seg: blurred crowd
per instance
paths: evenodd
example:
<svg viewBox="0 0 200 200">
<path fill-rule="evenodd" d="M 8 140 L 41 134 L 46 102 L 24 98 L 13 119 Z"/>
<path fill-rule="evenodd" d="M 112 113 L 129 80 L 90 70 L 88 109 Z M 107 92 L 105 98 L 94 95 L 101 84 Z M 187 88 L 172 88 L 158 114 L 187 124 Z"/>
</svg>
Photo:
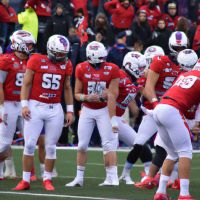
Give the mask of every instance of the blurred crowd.
<svg viewBox="0 0 200 200">
<path fill-rule="evenodd" d="M 0 53 L 10 52 L 10 36 L 14 31 L 19 29 L 26 30 L 32 33 L 37 41 L 36 51 L 40 53 L 46 53 L 46 44 L 49 37 L 55 34 L 60 34 L 66 36 L 69 40 L 71 44 L 70 58 L 74 67 L 79 63 L 86 60 L 86 55 L 85 50 L 88 43 L 94 40 L 101 42 L 107 47 L 109 51 L 107 61 L 115 63 L 121 68 L 123 59 L 126 53 L 132 50 L 136 50 L 143 53 L 148 46 L 157 45 L 163 48 L 167 55 L 169 52 L 168 41 L 172 32 L 176 30 L 185 32 L 189 39 L 190 44 L 190 48 L 194 49 L 200 57 L 200 0 L 107 0 L 0 0 Z M 75 102 L 75 115 L 79 115 L 80 106 L 79 102 Z M 76 131 L 78 120 L 73 124 L 75 133 Z M 74 79 L 72 79 L 72 85 L 74 85 Z"/>
</svg>

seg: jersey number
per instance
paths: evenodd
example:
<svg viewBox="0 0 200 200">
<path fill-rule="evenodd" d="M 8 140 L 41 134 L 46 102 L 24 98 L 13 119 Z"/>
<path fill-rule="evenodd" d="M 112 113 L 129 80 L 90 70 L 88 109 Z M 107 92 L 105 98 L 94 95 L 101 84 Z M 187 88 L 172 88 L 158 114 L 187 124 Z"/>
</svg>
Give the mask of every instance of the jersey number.
<svg viewBox="0 0 200 200">
<path fill-rule="evenodd" d="M 42 85 L 42 87 L 46 89 L 58 90 L 60 86 L 61 75 L 55 74 L 51 74 L 45 73 L 44 75 L 43 73 L 42 82 L 43 80 Z"/>
<path fill-rule="evenodd" d="M 23 83 L 23 81 L 24 73 L 17 73 L 16 75 L 16 79 L 15 84 L 16 86 L 21 87 Z"/>
<path fill-rule="evenodd" d="M 101 81 L 99 82 L 89 81 L 88 84 L 88 94 L 97 94 L 101 95 L 103 91 L 106 87 L 106 82 Z"/>
<path fill-rule="evenodd" d="M 178 86 L 185 89 L 191 88 L 194 84 L 197 79 L 197 77 L 195 76 L 191 76 L 183 77 L 185 76 L 180 76 L 180 78 L 177 78 L 179 79 L 175 82 L 174 86 Z"/>
</svg>

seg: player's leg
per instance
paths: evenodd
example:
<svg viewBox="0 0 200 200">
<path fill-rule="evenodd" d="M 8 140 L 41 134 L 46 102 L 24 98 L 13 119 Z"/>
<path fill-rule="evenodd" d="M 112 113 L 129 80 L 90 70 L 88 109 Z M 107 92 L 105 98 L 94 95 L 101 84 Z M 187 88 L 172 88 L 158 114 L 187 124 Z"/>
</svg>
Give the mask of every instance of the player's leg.
<svg viewBox="0 0 200 200">
<path fill-rule="evenodd" d="M 44 167 L 45 157 L 45 137 L 44 128 L 43 128 L 41 133 L 38 139 L 38 156 L 40 165 L 40 169 L 41 177 L 43 177 L 44 171 L 44 169 L 45 165 Z"/>
<path fill-rule="evenodd" d="M 77 168 L 76 175 L 75 179 L 71 182 L 65 185 L 66 187 L 83 186 L 83 181 L 84 177 L 85 167 L 87 160 L 87 150 L 90 140 L 95 124 L 94 114 L 94 110 L 90 109 L 86 107 L 83 107 L 81 112 L 78 124 L 78 142 L 77 161 Z"/>
<path fill-rule="evenodd" d="M 140 156 L 141 152 L 142 152 L 143 146 L 156 132 L 157 131 L 157 127 L 153 118 L 149 115 L 144 115 L 141 123 L 139 127 L 138 133 L 136 138 L 135 139 L 133 148 L 129 153 L 127 157 L 126 163 L 125 163 L 123 171 L 125 171 L 125 172 L 131 169 L 134 165 Z"/>
<path fill-rule="evenodd" d="M 38 139 L 39 136 L 41 131 L 44 124 L 42 119 L 40 107 L 36 106 L 38 105 L 38 102 L 34 101 L 29 101 L 29 107 L 31 114 L 31 118 L 28 120 L 24 120 L 24 137 L 25 143 L 23 155 L 23 176 L 22 181 L 18 182 L 20 183 L 12 190 L 22 190 L 29 189 L 30 185 L 30 179 L 31 171 L 33 164 L 34 157 L 34 153 Z"/>
<path fill-rule="evenodd" d="M 116 152 L 118 145 L 118 134 L 112 132 L 112 128 L 111 126 L 110 119 L 107 107 L 106 108 L 100 109 L 96 112 L 96 121 L 99 132 L 101 138 L 103 151 L 104 153 L 104 158 L 106 170 L 106 177 L 105 181 L 101 184 L 99 185 L 119 185 L 119 183 L 117 171 L 117 156 Z"/>
<path fill-rule="evenodd" d="M 44 126 L 45 132 L 45 153 L 46 151 L 45 160 L 45 167 L 43 179 L 43 184 L 46 190 L 53 190 L 55 189 L 51 182 L 52 176 L 52 174 L 56 158 L 56 145 L 60 137 L 64 123 L 64 115 L 63 110 L 61 104 L 56 104 L 52 106 L 54 107 L 44 106 L 47 110 L 48 115 L 45 118 Z"/>
</svg>

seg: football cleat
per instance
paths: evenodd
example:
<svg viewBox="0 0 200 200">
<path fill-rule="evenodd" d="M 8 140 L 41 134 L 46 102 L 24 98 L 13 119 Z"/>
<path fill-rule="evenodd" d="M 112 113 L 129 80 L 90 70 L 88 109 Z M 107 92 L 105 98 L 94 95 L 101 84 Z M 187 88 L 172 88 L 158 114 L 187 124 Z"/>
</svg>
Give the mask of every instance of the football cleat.
<svg viewBox="0 0 200 200">
<path fill-rule="evenodd" d="M 119 181 L 124 181 L 126 185 L 130 185 L 134 184 L 134 180 L 133 182 L 130 176 L 131 175 L 125 175 L 123 176 L 124 175 L 120 176 Z"/>
<path fill-rule="evenodd" d="M 106 177 L 105 181 L 102 183 L 98 185 L 100 186 L 119 186 L 119 179 L 117 178 L 110 177 Z"/>
<path fill-rule="evenodd" d="M 178 200 L 195 200 L 192 196 L 188 195 L 189 196 L 180 196 L 179 194 Z"/>
<path fill-rule="evenodd" d="M 17 191 L 24 190 L 29 190 L 30 188 L 30 183 L 26 181 L 22 180 L 23 181 L 20 181 L 16 187 L 11 190 L 13 190 Z"/>
<path fill-rule="evenodd" d="M 135 183 L 134 186 L 138 188 L 145 189 L 152 189 L 157 186 L 158 186 L 158 184 L 157 180 L 156 180 L 153 178 L 147 177 L 143 182 Z"/>
<path fill-rule="evenodd" d="M 176 179 L 174 183 L 172 184 L 171 188 L 176 190 L 180 190 L 180 179 Z"/>
<path fill-rule="evenodd" d="M 4 173 L 4 178 L 9 179 L 16 179 L 17 177 L 16 178 L 16 173 L 14 170 L 13 172 L 6 170 Z"/>
<path fill-rule="evenodd" d="M 43 183 L 44 188 L 48 191 L 54 191 L 55 189 L 53 185 L 52 186 L 52 181 L 47 179 L 48 180 L 44 180 Z"/>
<path fill-rule="evenodd" d="M 167 194 L 157 193 L 154 195 L 154 200 L 170 200 L 170 198 Z"/>
<path fill-rule="evenodd" d="M 65 185 L 65 187 L 82 187 L 83 185 L 83 178 L 79 178 L 75 177 L 75 179 L 71 182 Z"/>
</svg>

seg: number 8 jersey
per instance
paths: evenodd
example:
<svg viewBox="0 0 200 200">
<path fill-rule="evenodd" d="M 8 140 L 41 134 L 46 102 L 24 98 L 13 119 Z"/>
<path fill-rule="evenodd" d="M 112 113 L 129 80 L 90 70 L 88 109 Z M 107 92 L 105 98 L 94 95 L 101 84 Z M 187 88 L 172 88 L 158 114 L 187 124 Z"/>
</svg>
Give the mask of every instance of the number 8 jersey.
<svg viewBox="0 0 200 200">
<path fill-rule="evenodd" d="M 64 84 L 64 79 L 65 81 L 66 76 L 71 76 L 72 72 L 72 64 L 70 60 L 67 61 L 67 63 L 63 62 L 59 62 L 55 63 L 51 62 L 46 55 L 37 54 L 33 54 L 35 55 L 32 55 L 27 63 L 27 69 L 34 71 L 34 77 L 31 90 L 30 99 L 36 100 L 45 103 L 58 103 L 61 101 L 61 97 Z"/>
<path fill-rule="evenodd" d="M 0 71 L 2 77 L 5 77 L 5 82 L 4 80 L 0 80 L 0 82 L 4 82 L 3 85 L 4 95 L 4 99 L 8 101 L 20 101 L 20 94 L 21 88 L 23 81 L 23 77 L 25 72 L 27 61 L 28 60 L 21 60 L 13 53 L 9 54 L 5 54 L 0 56 L 0 67 L 1 73 Z"/>
</svg>

